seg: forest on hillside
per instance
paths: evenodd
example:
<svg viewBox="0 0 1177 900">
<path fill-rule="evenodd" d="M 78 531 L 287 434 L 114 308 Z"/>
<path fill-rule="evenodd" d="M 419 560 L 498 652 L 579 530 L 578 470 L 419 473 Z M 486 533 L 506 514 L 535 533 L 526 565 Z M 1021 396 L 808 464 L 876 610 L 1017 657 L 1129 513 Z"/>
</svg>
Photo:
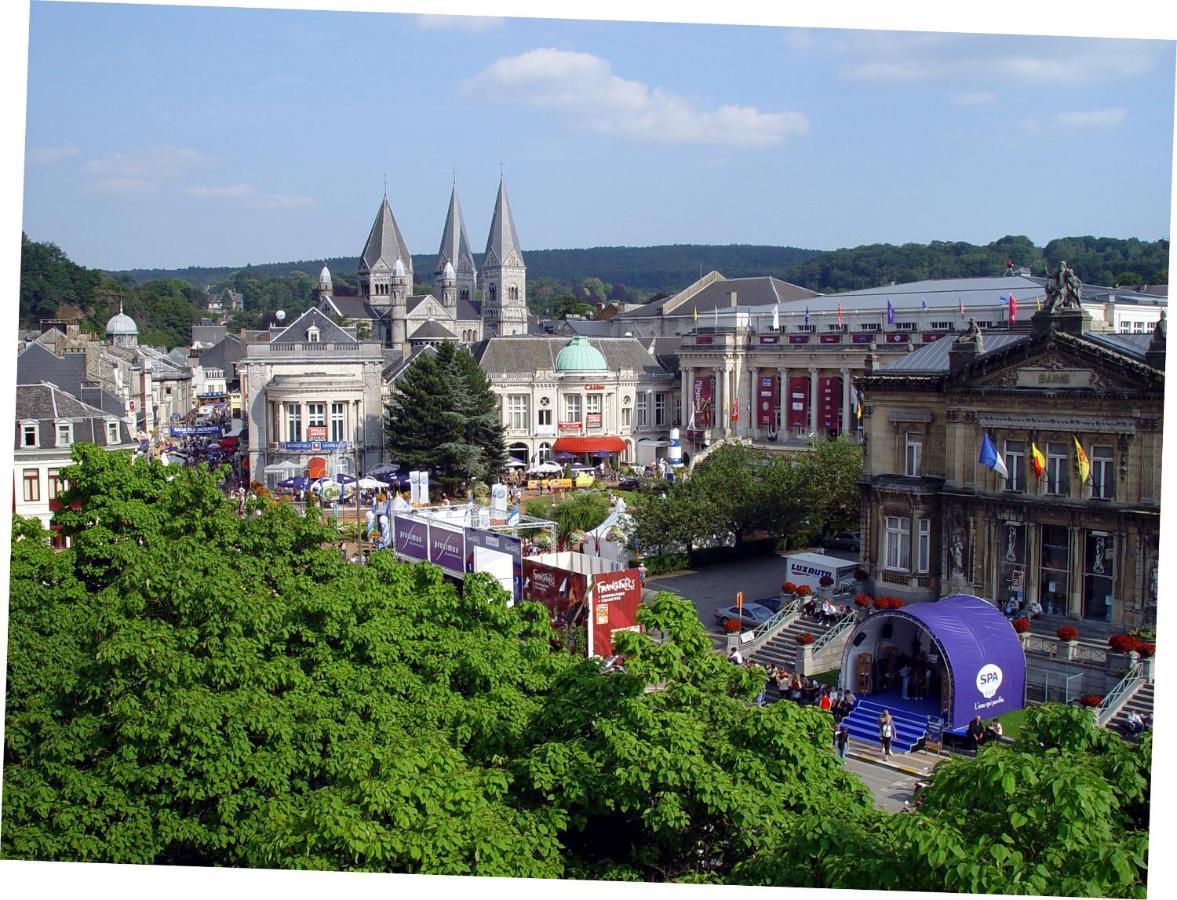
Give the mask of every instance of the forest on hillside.
<svg viewBox="0 0 1177 900">
<path fill-rule="evenodd" d="M 771 275 L 825 294 L 917 280 L 1001 275 L 1009 260 L 1039 276 L 1065 259 L 1084 283 L 1111 286 L 1168 283 L 1169 240 L 1147 241 L 1086 236 L 1058 238 L 1039 248 L 1026 236 L 1007 236 L 986 245 L 937 241 L 926 244 L 878 244 L 821 252 L 788 247 L 679 245 L 641 248 L 613 247 L 527 252 L 529 308 L 541 315 L 592 314 L 595 307 L 610 303 L 644 303 L 657 296 L 679 291 L 713 268 L 728 277 Z M 98 332 L 121 305 L 139 323 L 142 342 L 171 348 L 189 342 L 191 325 L 203 316 L 210 294 L 230 289 L 242 294 L 245 309 L 229 322 L 232 328 L 258 327 L 264 314 L 280 309 L 294 315 L 309 307 L 322 264 L 329 266 L 337 295 L 356 293 L 356 258 L 344 258 L 219 268 L 198 267 L 107 272 L 77 266 L 57 246 L 22 235 L 20 323 L 30 329 L 42 318 L 71 318 Z M 434 256 L 414 255 L 415 292 L 431 291 Z"/>
</svg>

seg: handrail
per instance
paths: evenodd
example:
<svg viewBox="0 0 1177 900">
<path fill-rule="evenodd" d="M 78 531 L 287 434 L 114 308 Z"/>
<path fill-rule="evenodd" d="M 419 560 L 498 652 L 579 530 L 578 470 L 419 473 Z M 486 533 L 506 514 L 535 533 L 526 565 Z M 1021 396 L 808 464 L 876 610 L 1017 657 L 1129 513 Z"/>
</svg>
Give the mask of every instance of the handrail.
<svg viewBox="0 0 1177 900">
<path fill-rule="evenodd" d="M 1096 709 L 1096 723 L 1098 727 L 1104 727 L 1118 712 L 1131 695 L 1145 680 L 1141 672 L 1141 665 L 1138 660 L 1104 698 Z"/>
<path fill-rule="evenodd" d="M 774 615 L 753 630 L 752 642 L 759 641 L 776 630 L 779 625 L 797 614 L 800 607 L 800 602 L 797 598 L 785 604 Z"/>
<path fill-rule="evenodd" d="M 858 624 L 858 614 L 852 614 L 843 619 L 819 637 L 811 647 L 811 652 L 814 657 L 849 630 Z"/>
</svg>

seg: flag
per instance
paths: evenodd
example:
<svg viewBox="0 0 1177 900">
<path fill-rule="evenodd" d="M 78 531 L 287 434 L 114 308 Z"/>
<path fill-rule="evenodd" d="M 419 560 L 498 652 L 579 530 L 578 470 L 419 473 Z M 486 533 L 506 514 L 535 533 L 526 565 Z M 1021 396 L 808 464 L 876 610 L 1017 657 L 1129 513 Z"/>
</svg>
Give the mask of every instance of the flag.
<svg viewBox="0 0 1177 900">
<path fill-rule="evenodd" d="M 696 324 L 697 324 L 698 320 L 698 311 L 697 306 L 693 308 L 693 319 Z"/>
<path fill-rule="evenodd" d="M 510 526 L 518 525 L 520 520 L 520 514 L 519 505 L 517 502 L 508 513 L 506 524 Z"/>
<path fill-rule="evenodd" d="M 655 341 L 653 338 L 648 348 L 648 352 L 651 356 L 655 354 Z"/>
<path fill-rule="evenodd" d="M 1009 295 L 1009 324 L 1012 325 L 1016 324 L 1017 310 L 1017 302 L 1012 290 Z"/>
<path fill-rule="evenodd" d="M 958 298 L 959 302 L 959 309 L 960 317 L 963 318 L 965 317 L 966 313 L 965 307 L 963 303 L 963 298 Z"/>
<path fill-rule="evenodd" d="M 1035 300 L 1035 305 L 1036 311 L 1041 311 L 1041 306 L 1040 297 L 1036 295 Z"/>
<path fill-rule="evenodd" d="M 837 307 L 837 322 L 840 327 L 842 325 L 843 317 L 843 311 L 839 300 Z"/>
<path fill-rule="evenodd" d="M 927 302 L 925 297 L 921 299 L 922 310 L 926 312 L 929 310 Z"/>
<path fill-rule="evenodd" d="M 806 307 L 805 312 L 804 319 L 804 323 L 807 327 L 809 325 L 810 315 L 808 307 Z"/>
<path fill-rule="evenodd" d="M 1046 470 L 1046 461 L 1044 455 L 1037 447 L 1035 443 L 1031 442 L 1030 446 L 1031 454 L 1030 462 L 1032 470 L 1036 478 L 1041 478 Z"/>
<path fill-rule="evenodd" d="M 889 297 L 887 300 L 887 325 L 895 325 L 895 310 L 892 302 Z"/>
<path fill-rule="evenodd" d="M 779 312 L 779 303 L 774 303 L 773 310 L 772 327 L 773 331 L 780 331 Z"/>
<path fill-rule="evenodd" d="M 1073 434 L 1073 439 L 1076 451 L 1075 470 L 1079 478 L 1080 484 L 1085 484 L 1090 476 L 1090 462 L 1088 457 L 1077 438 Z"/>
<path fill-rule="evenodd" d="M 855 397 L 855 415 L 857 420 L 861 422 L 863 411 L 862 394 L 857 388 L 854 389 Z"/>
<path fill-rule="evenodd" d="M 977 461 L 990 468 L 1004 479 L 1008 479 L 1008 471 L 1005 464 L 988 434 L 985 432 Z"/>
</svg>

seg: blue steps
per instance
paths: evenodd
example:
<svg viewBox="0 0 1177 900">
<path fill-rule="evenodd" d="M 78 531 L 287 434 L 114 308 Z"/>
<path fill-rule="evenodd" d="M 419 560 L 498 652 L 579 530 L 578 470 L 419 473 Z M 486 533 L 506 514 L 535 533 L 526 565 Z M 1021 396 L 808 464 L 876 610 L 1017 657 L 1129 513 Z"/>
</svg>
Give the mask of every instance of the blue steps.
<svg viewBox="0 0 1177 900">
<path fill-rule="evenodd" d="M 867 699 L 859 699 L 852 710 L 842 721 L 853 737 L 879 747 L 878 719 L 884 709 L 890 710 L 895 730 L 892 746 L 893 752 L 909 753 L 925 737 L 927 728 L 927 718 L 907 711 L 898 706 Z"/>
</svg>

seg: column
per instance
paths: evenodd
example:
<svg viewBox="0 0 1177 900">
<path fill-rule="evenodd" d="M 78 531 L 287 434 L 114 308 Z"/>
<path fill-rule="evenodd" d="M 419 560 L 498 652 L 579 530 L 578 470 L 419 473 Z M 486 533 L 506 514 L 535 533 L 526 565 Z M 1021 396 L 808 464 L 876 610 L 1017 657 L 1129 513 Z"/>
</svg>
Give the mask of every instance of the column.
<svg viewBox="0 0 1177 900">
<path fill-rule="evenodd" d="M 1068 616 L 1076 618 L 1082 618 L 1082 581 L 1083 559 L 1082 534 L 1081 529 L 1076 526 L 1069 526 L 1069 538 L 1070 555 L 1069 564 L 1069 581 Z"/>
<path fill-rule="evenodd" d="M 781 434 L 788 438 L 788 414 L 790 399 L 788 395 L 788 367 L 782 366 L 777 368 L 778 380 L 779 380 L 777 402 L 777 427 L 778 439 Z"/>
<path fill-rule="evenodd" d="M 1037 523 L 1027 521 L 1024 525 L 1025 555 L 1026 560 L 1023 591 L 1025 601 L 1028 605 L 1039 598 L 1039 584 L 1041 560 L 1041 539 Z"/>
<path fill-rule="evenodd" d="M 844 366 L 840 371 L 842 379 L 842 432 L 848 439 L 854 436 L 854 420 L 852 406 L 852 399 L 850 379 L 850 370 Z"/>
<path fill-rule="evenodd" d="M 817 429 L 818 382 L 818 369 L 815 367 L 809 367 L 810 385 L 809 414 L 809 424 L 808 429 L 810 433 L 815 433 Z"/>
<path fill-rule="evenodd" d="M 680 419 L 681 427 L 685 429 L 688 425 L 690 418 L 690 371 L 687 367 L 682 367 L 681 374 Z M 636 417 L 636 408 L 634 415 L 635 416 L 634 427 L 636 428 L 637 424 Z"/>
<path fill-rule="evenodd" d="M 760 401 L 759 394 L 759 387 L 762 370 L 758 367 L 754 367 L 749 370 L 749 411 L 749 432 L 754 440 L 760 440 L 762 436 L 759 420 L 759 405 Z"/>
</svg>

